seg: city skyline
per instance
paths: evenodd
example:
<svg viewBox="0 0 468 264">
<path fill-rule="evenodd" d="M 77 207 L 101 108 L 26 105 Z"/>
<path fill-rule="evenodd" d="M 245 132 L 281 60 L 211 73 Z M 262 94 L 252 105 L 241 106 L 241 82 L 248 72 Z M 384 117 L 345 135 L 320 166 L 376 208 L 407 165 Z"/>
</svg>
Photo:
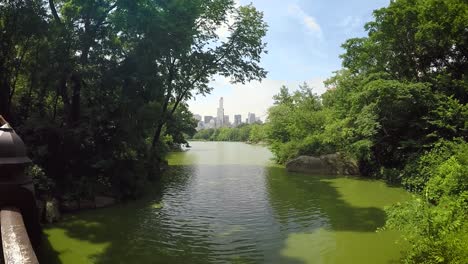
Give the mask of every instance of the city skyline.
<svg viewBox="0 0 468 264">
<path fill-rule="evenodd" d="M 252 124 L 258 122 L 265 122 L 258 116 L 252 112 L 248 112 L 248 114 L 244 115 L 237 113 L 232 115 L 233 117 L 231 120 L 230 115 L 226 115 L 224 107 L 224 98 L 220 97 L 218 102 L 218 106 L 216 110 L 216 115 L 211 114 L 209 115 L 202 115 L 198 113 L 193 113 L 194 118 L 198 121 L 197 130 L 205 129 L 210 128 L 233 127 L 239 126 L 239 125 L 244 123 L 248 124 Z M 245 117 L 245 119 L 242 118 Z"/>
<path fill-rule="evenodd" d="M 236 113 L 242 114 L 244 120 L 249 112 L 254 112 L 264 120 L 268 109 L 273 103 L 272 97 L 279 92 L 281 85 L 286 85 L 289 89 L 294 90 L 305 81 L 319 95 L 326 91 L 323 81 L 332 76 L 334 71 L 341 69 L 341 60 L 338 55 L 345 53 L 341 46 L 350 37 L 362 37 L 367 35 L 364 29 L 364 24 L 372 19 L 372 11 L 388 4 L 389 0 L 361 1 L 308 1 L 300 0 L 296 1 L 262 0 L 236 0 L 237 5 L 245 5 L 253 2 L 256 8 L 264 13 L 264 19 L 269 25 L 266 38 L 268 54 L 265 54 L 262 58 L 261 64 L 268 73 L 267 77 L 260 82 L 251 82 L 232 84 L 230 78 L 215 75 L 209 85 L 214 88 L 207 96 L 198 95 L 188 101 L 189 109 L 194 113 L 205 115 L 217 115 L 213 111 L 217 106 L 219 97 L 224 97 L 226 113 L 230 115 L 231 120 Z M 226 37 L 229 32 L 225 29 L 219 32 L 222 37 Z"/>
<path fill-rule="evenodd" d="M 228 120 L 230 120 L 230 124 L 234 124 L 237 115 L 241 115 L 242 123 L 245 123 L 245 119 L 249 117 L 249 114 L 253 113 L 256 119 L 260 118 L 261 122 L 265 122 L 267 115 L 267 109 L 262 113 L 264 114 L 252 111 L 247 108 L 246 107 L 244 111 L 240 112 L 229 111 L 226 105 L 231 106 L 233 102 L 231 102 L 224 97 L 218 97 L 215 104 L 211 107 L 205 103 L 204 108 L 208 110 L 198 111 L 191 110 L 194 116 L 200 116 L 202 121 L 206 122 L 205 118 L 210 117 L 213 119 L 219 119 L 221 112 L 223 116 L 228 116 Z M 222 101 L 222 106 L 221 103 L 221 99 Z"/>
</svg>

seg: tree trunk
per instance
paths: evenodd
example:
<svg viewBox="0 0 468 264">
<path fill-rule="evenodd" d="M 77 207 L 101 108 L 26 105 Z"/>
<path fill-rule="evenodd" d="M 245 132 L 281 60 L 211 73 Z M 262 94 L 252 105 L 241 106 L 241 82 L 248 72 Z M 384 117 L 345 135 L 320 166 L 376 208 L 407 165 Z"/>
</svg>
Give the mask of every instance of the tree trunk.
<svg viewBox="0 0 468 264">
<path fill-rule="evenodd" d="M 10 118 L 10 103 L 9 99 L 10 95 L 10 88 L 8 84 L 5 80 L 0 80 L 0 115 L 3 115 L 8 121 Z"/>
<path fill-rule="evenodd" d="M 24 120 L 26 120 L 28 119 L 30 115 L 30 111 L 32 103 L 32 93 L 33 89 L 36 85 L 36 69 L 35 67 L 32 71 L 31 69 L 30 78 L 30 82 L 28 91 L 27 95 L 27 99 L 24 111 Z"/>
<path fill-rule="evenodd" d="M 71 108 L 70 115 L 69 119 L 70 123 L 69 125 L 73 126 L 79 121 L 80 117 L 80 113 L 81 93 L 81 79 L 77 74 L 73 74 L 71 77 L 72 84 L 73 90 L 72 88 Z"/>
<path fill-rule="evenodd" d="M 161 119 L 157 127 L 153 137 L 152 145 L 151 150 L 154 151 L 154 150 L 157 145 L 157 144 L 159 141 L 163 126 L 164 126 L 164 123 Z"/>
<path fill-rule="evenodd" d="M 167 112 L 170 100 L 172 93 L 173 85 L 172 87 L 172 82 L 174 78 L 174 71 L 175 63 L 173 60 L 169 59 L 170 67 L 169 65 L 168 72 L 168 78 L 166 82 L 167 84 L 167 94 L 165 95 L 165 99 L 158 124 L 154 134 L 151 149 L 152 153 L 154 151 L 156 146 L 159 141 L 160 136 L 162 131 L 162 129 L 167 119 Z"/>
</svg>

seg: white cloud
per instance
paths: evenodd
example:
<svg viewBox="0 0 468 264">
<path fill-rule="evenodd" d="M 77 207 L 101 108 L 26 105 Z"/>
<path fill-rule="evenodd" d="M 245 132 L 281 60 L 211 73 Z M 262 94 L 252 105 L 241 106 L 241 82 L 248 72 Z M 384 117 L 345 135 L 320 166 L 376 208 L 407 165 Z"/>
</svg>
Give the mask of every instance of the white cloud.
<svg viewBox="0 0 468 264">
<path fill-rule="evenodd" d="M 265 79 L 261 82 L 252 82 L 244 85 L 240 84 L 230 84 L 228 78 L 220 77 L 216 77 L 212 83 L 214 90 L 211 94 L 205 97 L 198 95 L 195 100 L 189 101 L 190 110 L 195 114 L 215 116 L 220 96 L 224 98 L 224 104 L 225 114 L 230 116 L 231 121 L 234 114 L 241 114 L 244 120 L 249 112 L 253 112 L 258 116 L 265 120 L 268 108 L 273 105 L 273 101 L 272 97 L 279 92 L 281 86 L 285 85 L 291 90 L 296 90 L 303 81 L 292 81 Z M 316 77 L 306 81 L 313 89 L 314 93 L 321 94 L 327 91 L 323 83 L 324 79 Z"/>
<path fill-rule="evenodd" d="M 288 7 L 288 11 L 289 15 L 300 21 L 307 29 L 310 33 L 312 33 L 320 38 L 322 37 L 322 30 L 320 26 L 314 17 L 309 15 L 296 4 L 290 4 Z"/>
<path fill-rule="evenodd" d="M 344 18 L 343 19 L 343 20 L 338 23 L 338 26 L 344 29 L 346 31 L 344 32 L 350 33 L 363 26 L 363 21 L 360 17 L 354 16 L 348 16 Z"/>
</svg>

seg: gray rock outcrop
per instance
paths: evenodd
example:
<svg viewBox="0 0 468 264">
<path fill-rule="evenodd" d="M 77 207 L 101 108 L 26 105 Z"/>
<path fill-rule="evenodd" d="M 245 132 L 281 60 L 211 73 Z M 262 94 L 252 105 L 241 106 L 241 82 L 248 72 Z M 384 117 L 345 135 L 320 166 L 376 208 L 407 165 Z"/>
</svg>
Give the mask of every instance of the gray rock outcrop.
<svg viewBox="0 0 468 264">
<path fill-rule="evenodd" d="M 116 201 L 115 200 L 114 198 L 105 196 L 97 196 L 95 199 L 95 204 L 96 208 L 101 208 L 108 207 L 114 205 Z"/>
<path fill-rule="evenodd" d="M 339 153 L 334 154 L 322 155 L 318 157 L 310 156 L 300 156 L 287 162 L 286 167 L 287 170 L 293 172 L 301 172 L 313 174 L 330 175 L 359 175 L 359 169 L 357 165 L 357 162 Z"/>
</svg>

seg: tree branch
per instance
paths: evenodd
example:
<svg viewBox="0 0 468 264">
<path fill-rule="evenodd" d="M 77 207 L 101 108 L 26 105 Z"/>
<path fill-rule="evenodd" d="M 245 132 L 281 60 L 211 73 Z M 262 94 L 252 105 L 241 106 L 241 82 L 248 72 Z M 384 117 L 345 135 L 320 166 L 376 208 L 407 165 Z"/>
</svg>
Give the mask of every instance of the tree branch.
<svg viewBox="0 0 468 264">
<path fill-rule="evenodd" d="M 97 31 L 98 26 L 99 27 L 102 26 L 105 22 L 108 14 L 117 7 L 117 2 L 113 4 L 114 5 L 109 6 L 109 8 L 105 11 L 103 16 L 98 22 L 95 27 Z"/>
<path fill-rule="evenodd" d="M 156 144 L 159 139 L 162 128 L 166 121 L 167 117 L 167 111 L 172 92 L 172 82 L 174 78 L 174 76 L 175 58 L 173 61 L 170 57 L 169 59 L 169 63 L 170 65 L 168 71 L 167 85 L 168 87 L 167 92 L 161 113 L 160 119 L 157 125 L 155 132 L 153 136 L 152 144 L 152 148 L 156 148 Z"/>
<path fill-rule="evenodd" d="M 57 22 L 60 24 L 62 24 L 62 22 L 59 16 L 58 15 L 57 11 L 55 7 L 54 1 L 53 0 L 49 0 L 49 6 L 51 10 L 52 14 Z"/>
<path fill-rule="evenodd" d="M 26 41 L 26 43 L 23 50 L 21 54 L 18 62 L 15 68 L 14 79 L 11 89 L 9 97 L 9 103 L 10 105 L 14 94 L 16 90 L 16 84 L 18 79 L 19 71 L 23 61 L 25 55 L 29 47 L 28 48 L 30 40 L 31 37 L 28 37 Z"/>
</svg>

